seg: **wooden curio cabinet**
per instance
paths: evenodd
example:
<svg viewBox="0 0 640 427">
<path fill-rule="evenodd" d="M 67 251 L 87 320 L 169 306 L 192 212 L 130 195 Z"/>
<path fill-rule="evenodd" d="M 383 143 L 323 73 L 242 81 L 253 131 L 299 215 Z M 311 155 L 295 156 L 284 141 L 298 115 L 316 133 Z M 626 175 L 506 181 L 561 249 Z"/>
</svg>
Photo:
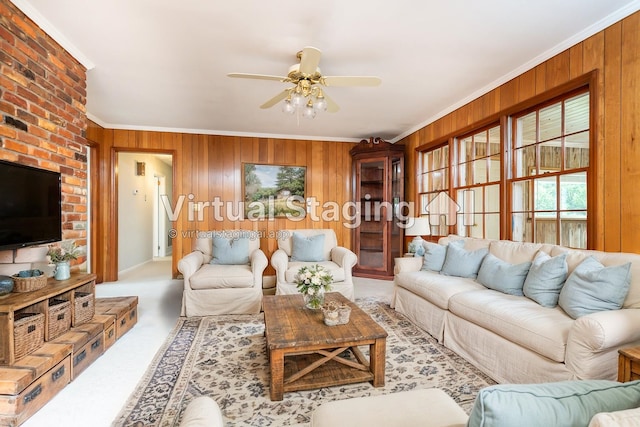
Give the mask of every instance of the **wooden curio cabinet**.
<svg viewBox="0 0 640 427">
<path fill-rule="evenodd" d="M 357 204 L 357 218 L 354 222 L 353 237 L 354 251 L 359 259 L 353 270 L 354 276 L 388 279 L 393 278 L 394 258 L 403 255 L 403 230 L 399 225 L 398 212 L 400 202 L 404 201 L 404 145 L 391 144 L 378 138 L 362 141 L 362 142 L 350 150 L 353 161 L 353 192 L 354 200 Z"/>
</svg>

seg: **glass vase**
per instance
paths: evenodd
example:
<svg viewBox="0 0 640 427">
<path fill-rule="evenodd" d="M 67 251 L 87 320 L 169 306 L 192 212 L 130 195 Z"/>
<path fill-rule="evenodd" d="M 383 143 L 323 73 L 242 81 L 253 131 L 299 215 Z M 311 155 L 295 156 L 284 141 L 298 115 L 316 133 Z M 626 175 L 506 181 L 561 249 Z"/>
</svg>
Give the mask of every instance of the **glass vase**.
<svg viewBox="0 0 640 427">
<path fill-rule="evenodd" d="M 311 309 L 316 310 L 320 310 L 324 304 L 325 296 L 325 292 L 324 287 L 320 287 L 319 289 L 312 294 L 307 293 L 303 294 L 304 301 L 305 303 L 305 307 Z"/>
</svg>

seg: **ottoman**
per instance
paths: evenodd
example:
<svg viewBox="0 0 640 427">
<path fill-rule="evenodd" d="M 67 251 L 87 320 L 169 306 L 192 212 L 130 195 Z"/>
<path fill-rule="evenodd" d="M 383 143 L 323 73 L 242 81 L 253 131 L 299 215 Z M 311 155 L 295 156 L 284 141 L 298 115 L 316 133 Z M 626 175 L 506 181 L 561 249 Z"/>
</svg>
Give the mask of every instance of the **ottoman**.
<svg viewBox="0 0 640 427">
<path fill-rule="evenodd" d="M 323 404 L 314 410 L 311 417 L 311 427 L 333 427 L 337 426 L 364 427 L 380 426 L 391 427 L 409 427 L 413 426 L 428 427 L 464 427 L 468 419 L 467 414 L 443 391 L 439 389 L 421 389 L 404 392 L 400 392 L 384 395 L 356 398 L 334 401 Z"/>
</svg>

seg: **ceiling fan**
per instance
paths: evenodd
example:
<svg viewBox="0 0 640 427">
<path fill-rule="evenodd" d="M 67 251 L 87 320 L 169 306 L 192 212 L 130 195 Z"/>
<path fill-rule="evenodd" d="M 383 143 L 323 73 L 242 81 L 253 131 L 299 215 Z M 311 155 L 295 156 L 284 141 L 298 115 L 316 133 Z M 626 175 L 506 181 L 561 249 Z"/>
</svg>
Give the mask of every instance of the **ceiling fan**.
<svg viewBox="0 0 640 427">
<path fill-rule="evenodd" d="M 268 109 L 284 99 L 283 111 L 291 114 L 301 110 L 304 117 L 311 118 L 315 116 L 316 111 L 338 112 L 339 106 L 328 97 L 322 87 L 367 86 L 377 86 L 381 84 L 381 79 L 373 76 L 322 76 L 319 66 L 321 51 L 314 47 L 308 46 L 298 52 L 296 56 L 300 63 L 291 66 L 286 77 L 260 74 L 236 73 L 229 73 L 228 77 L 279 81 L 294 84 L 262 104 L 259 108 Z"/>
</svg>

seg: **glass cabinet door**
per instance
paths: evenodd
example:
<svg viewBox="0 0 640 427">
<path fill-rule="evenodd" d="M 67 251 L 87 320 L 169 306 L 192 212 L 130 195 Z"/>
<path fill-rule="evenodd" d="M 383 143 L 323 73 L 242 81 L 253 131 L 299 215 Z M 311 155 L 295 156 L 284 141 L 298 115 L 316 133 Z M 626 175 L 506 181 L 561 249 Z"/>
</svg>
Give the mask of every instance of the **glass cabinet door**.
<svg viewBox="0 0 640 427">
<path fill-rule="evenodd" d="M 358 249 L 358 266 L 364 269 L 385 271 L 387 267 L 386 262 L 387 229 L 388 223 L 386 219 L 387 211 L 386 198 L 388 177 L 387 160 L 383 158 L 362 160 L 358 162 L 356 170 L 356 199 L 359 204 L 359 214 L 360 226 L 356 228 L 356 245 Z"/>
</svg>

